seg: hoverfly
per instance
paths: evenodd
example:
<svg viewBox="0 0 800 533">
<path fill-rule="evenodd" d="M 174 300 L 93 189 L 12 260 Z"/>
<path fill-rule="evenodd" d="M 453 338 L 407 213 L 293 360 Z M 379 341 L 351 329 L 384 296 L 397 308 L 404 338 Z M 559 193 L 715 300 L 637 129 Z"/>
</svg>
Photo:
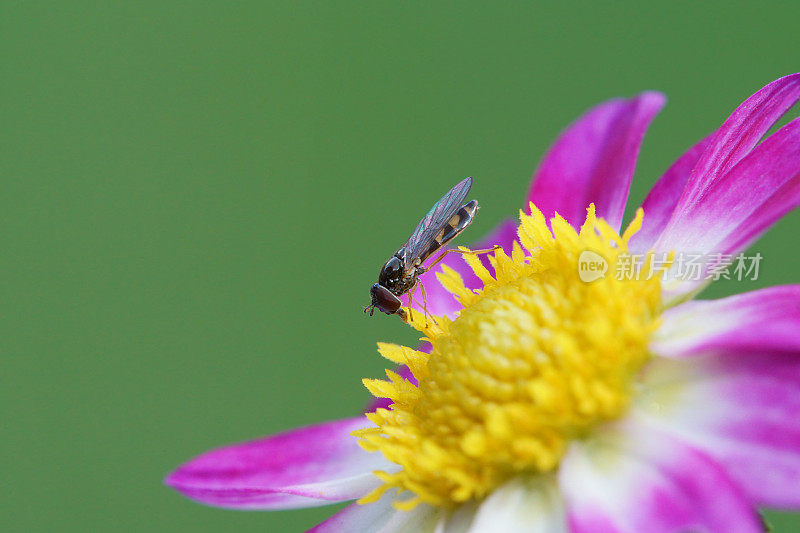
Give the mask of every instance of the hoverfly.
<svg viewBox="0 0 800 533">
<path fill-rule="evenodd" d="M 408 292 L 409 296 L 409 312 L 411 308 L 413 291 L 419 286 L 422 292 L 424 312 L 427 316 L 426 297 L 425 290 L 419 276 L 431 269 L 450 252 L 478 254 L 491 252 L 500 246 L 485 250 L 465 251 L 453 249 L 445 251 L 427 267 L 422 266 L 425 260 L 461 233 L 474 219 L 479 208 L 478 202 L 474 199 L 462 205 L 472 185 L 472 177 L 467 177 L 452 188 L 434 205 L 418 224 L 406 243 L 383 265 L 377 282 L 370 288 L 371 304 L 363 309 L 373 315 L 375 308 L 387 314 L 399 314 L 402 319 L 407 320 L 399 297 Z"/>
</svg>

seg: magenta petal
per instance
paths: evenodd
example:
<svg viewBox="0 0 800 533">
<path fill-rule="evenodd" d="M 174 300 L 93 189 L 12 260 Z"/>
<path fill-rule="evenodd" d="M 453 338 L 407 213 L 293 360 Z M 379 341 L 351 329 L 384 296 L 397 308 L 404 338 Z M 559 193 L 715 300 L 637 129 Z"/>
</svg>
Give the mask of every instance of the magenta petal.
<svg viewBox="0 0 800 533">
<path fill-rule="evenodd" d="M 576 443 L 564 458 L 559 473 L 559 480 L 566 502 L 570 531 L 575 533 L 616 532 L 620 533 L 698 531 L 731 532 L 748 532 L 763 531 L 756 512 L 741 490 L 714 460 L 666 433 L 647 426 L 628 422 L 629 427 L 611 430 L 608 436 L 600 436 L 586 443 Z"/>
<path fill-rule="evenodd" d="M 650 347 L 653 352 L 668 357 L 681 357 L 724 350 L 728 352 L 792 352 L 800 354 L 800 284 L 769 288 L 711 301 L 692 301 L 684 303 L 666 311 L 662 316 L 663 321 Z"/>
<path fill-rule="evenodd" d="M 693 168 L 713 137 L 713 135 L 701 140 L 689 149 L 674 162 L 649 192 L 642 205 L 644 216 L 642 228 L 629 240 L 629 248 L 632 253 L 644 253 L 651 248 L 669 221 L 676 207 Z"/>
<path fill-rule="evenodd" d="M 766 140 L 747 158 L 720 181 L 721 187 L 728 187 L 728 192 L 720 197 L 720 204 L 739 207 L 738 203 L 730 197 L 730 190 L 740 184 L 749 185 L 748 192 L 755 207 L 747 216 L 745 220 L 728 219 L 733 227 L 723 242 L 723 247 L 726 251 L 735 252 L 745 249 L 784 215 L 800 204 L 800 119 L 795 119 Z M 752 172 L 763 172 L 761 179 L 752 179 Z"/>
<path fill-rule="evenodd" d="M 800 508 L 800 358 L 796 353 L 749 354 L 728 353 L 685 359 L 670 359 L 656 358 L 643 372 L 643 390 L 648 391 L 639 400 L 640 408 L 656 424 L 713 457 L 743 489 L 754 504 L 796 510 Z"/>
<path fill-rule="evenodd" d="M 165 479 L 165 483 L 189 498 L 208 505 L 240 509 L 283 509 L 323 505 L 361 497 L 381 484 L 371 473 L 375 470 L 395 469 L 378 453 L 368 453 L 361 448 L 350 432 L 373 425 L 364 418 L 359 417 L 300 428 L 258 440 L 236 444 L 207 452 L 180 466 Z"/>
<path fill-rule="evenodd" d="M 687 205 L 681 200 L 672 219 L 655 245 L 655 250 L 694 253 L 711 253 L 734 254 L 744 249 L 781 217 L 800 203 L 800 119 L 795 119 L 763 142 L 724 176 L 710 184 L 693 205 Z M 684 283 L 685 293 L 703 284 L 702 280 Z"/>
<path fill-rule="evenodd" d="M 528 197 L 549 220 L 556 212 L 577 228 L 584 222 L 588 205 L 595 202 L 597 215 L 616 228 L 620 226 L 640 146 L 649 123 L 665 103 L 665 96 L 655 92 L 646 92 L 630 99 L 614 99 L 591 109 L 565 130 L 551 147 L 534 175 Z"/>
<path fill-rule="evenodd" d="M 682 203 L 688 207 L 698 201 L 707 187 L 730 170 L 750 152 L 768 131 L 800 98 L 800 73 L 786 76 L 772 82 L 758 91 L 741 104 L 721 126 L 711 141 L 709 147 L 700 159 L 690 180 Z"/>
</svg>

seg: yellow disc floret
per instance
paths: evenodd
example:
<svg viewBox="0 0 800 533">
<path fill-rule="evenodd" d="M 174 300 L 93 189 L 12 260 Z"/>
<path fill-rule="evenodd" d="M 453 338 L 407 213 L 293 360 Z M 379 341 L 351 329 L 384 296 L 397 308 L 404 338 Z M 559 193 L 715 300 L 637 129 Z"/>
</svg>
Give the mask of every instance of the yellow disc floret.
<svg viewBox="0 0 800 533">
<path fill-rule="evenodd" d="M 464 254 L 464 258 L 483 282 L 483 290 L 469 290 L 455 271 L 445 267 L 438 280 L 458 298 L 463 308 L 456 319 L 426 319 L 416 311 L 411 322 L 432 346 L 430 354 L 397 345 L 379 344 L 380 354 L 398 364 L 407 364 L 420 384 L 416 386 L 388 370 L 389 380 L 363 380 L 374 396 L 390 398 L 394 405 L 367 415 L 377 427 L 356 432 L 363 447 L 380 452 L 403 468 L 395 473 L 376 472 L 385 485 L 361 501 L 372 501 L 391 486 L 417 495 L 403 505 L 410 506 L 422 501 L 442 507 L 482 497 L 515 475 L 547 473 L 556 469 L 570 441 L 584 437 L 597 425 L 621 417 L 628 409 L 637 373 L 648 358 L 647 341 L 656 327 L 661 304 L 660 278 L 651 274 L 653 257 L 632 262 L 627 249 L 628 240 L 641 226 L 641 209 L 622 237 L 595 214 L 592 205 L 579 233 L 558 215 L 548 223 L 532 204 L 531 215 L 521 214 L 521 225 L 510 257 L 500 249 L 490 259 L 494 276 L 475 255 Z M 619 275 L 618 266 L 631 265 L 630 272 Z"/>
</svg>

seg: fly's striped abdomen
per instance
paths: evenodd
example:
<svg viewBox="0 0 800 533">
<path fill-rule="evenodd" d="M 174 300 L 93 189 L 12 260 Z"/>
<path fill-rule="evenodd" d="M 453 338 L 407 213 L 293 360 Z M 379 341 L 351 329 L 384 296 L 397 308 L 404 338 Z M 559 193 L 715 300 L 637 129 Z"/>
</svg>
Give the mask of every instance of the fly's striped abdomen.
<svg viewBox="0 0 800 533">
<path fill-rule="evenodd" d="M 448 243 L 464 230 L 473 220 L 476 213 L 479 207 L 477 200 L 472 200 L 460 208 L 441 229 L 430 242 L 427 248 L 420 256 L 418 265 L 423 262 L 440 248 Z"/>
<path fill-rule="evenodd" d="M 449 220 L 440 233 L 435 236 L 441 247 L 446 244 L 464 230 L 473 220 L 478 208 L 478 204 L 476 200 L 472 200 L 460 208 L 453 217 Z"/>
</svg>

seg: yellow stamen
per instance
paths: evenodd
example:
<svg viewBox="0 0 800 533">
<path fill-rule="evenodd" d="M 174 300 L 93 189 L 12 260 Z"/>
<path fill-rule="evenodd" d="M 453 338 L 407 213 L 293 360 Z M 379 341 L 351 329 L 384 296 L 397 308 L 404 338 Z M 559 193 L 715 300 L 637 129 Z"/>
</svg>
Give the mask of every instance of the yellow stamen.
<svg viewBox="0 0 800 533">
<path fill-rule="evenodd" d="M 387 459 L 402 466 L 398 473 L 376 473 L 385 484 L 360 502 L 373 501 L 392 486 L 416 495 L 401 504 L 406 509 L 423 502 L 444 507 L 482 497 L 517 474 L 544 474 L 556 469 L 570 441 L 583 438 L 599 424 L 621 417 L 628 408 L 637 372 L 648 358 L 647 341 L 656 327 L 662 301 L 659 276 L 646 277 L 647 259 L 636 277 L 615 276 L 615 268 L 632 235 L 641 227 L 642 210 L 621 236 L 603 220 L 596 218 L 593 204 L 579 233 L 558 215 L 548 225 L 542 213 L 531 204 L 531 215 L 521 214 L 518 238 L 509 255 L 501 249 L 489 258 L 494 274 L 474 255 L 464 254 L 464 259 L 483 283 L 483 290 L 467 289 L 458 273 L 446 267 L 437 275 L 442 285 L 456 296 L 463 307 L 455 321 L 440 316 L 434 323 L 414 312 L 412 325 L 432 344 L 431 354 L 392 344 L 379 344 L 380 354 L 396 364 L 407 364 L 419 382 L 418 387 L 387 370 L 388 380 L 363 380 L 373 395 L 391 399 L 393 406 L 367 415 L 377 427 L 356 432 L 364 449 L 383 452 Z M 607 268 L 603 275 L 588 281 L 579 276 L 579 260 L 588 253 Z"/>
</svg>

